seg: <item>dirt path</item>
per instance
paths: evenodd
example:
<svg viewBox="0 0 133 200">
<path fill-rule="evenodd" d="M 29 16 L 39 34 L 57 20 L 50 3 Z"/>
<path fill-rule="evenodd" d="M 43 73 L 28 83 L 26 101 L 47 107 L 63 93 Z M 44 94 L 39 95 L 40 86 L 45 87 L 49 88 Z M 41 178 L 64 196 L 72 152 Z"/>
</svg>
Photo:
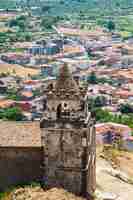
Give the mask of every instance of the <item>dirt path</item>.
<svg viewBox="0 0 133 200">
<path fill-rule="evenodd" d="M 117 196 L 116 200 L 133 200 L 133 185 L 126 183 L 115 177 L 114 177 L 107 173 L 105 169 L 112 169 L 112 168 L 107 161 L 103 160 L 105 159 L 98 158 L 97 161 L 97 185 L 100 190 L 101 191 L 105 192 L 109 192 L 117 195 Z"/>
</svg>

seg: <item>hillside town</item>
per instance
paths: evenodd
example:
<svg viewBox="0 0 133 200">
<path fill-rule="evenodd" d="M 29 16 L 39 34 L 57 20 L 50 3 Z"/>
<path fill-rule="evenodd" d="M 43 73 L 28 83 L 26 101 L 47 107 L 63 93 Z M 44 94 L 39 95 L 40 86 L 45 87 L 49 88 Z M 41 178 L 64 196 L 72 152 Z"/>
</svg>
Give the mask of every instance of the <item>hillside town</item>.
<svg viewBox="0 0 133 200">
<path fill-rule="evenodd" d="M 30 38 L 22 40 L 12 39 L 5 41 L 7 49 L 3 47 L 0 39 L 0 148 L 1 156 L 0 167 L 1 171 L 0 176 L 0 191 L 4 191 L 6 187 L 17 184 L 21 182 L 25 183 L 29 181 L 42 181 L 42 174 L 45 174 L 44 165 L 48 170 L 48 174 L 50 185 L 55 186 L 52 181 L 59 177 L 60 184 L 66 189 L 69 183 L 68 191 L 79 195 L 80 188 L 83 193 L 87 192 L 91 193 L 96 191 L 96 199 L 111 200 L 132 200 L 133 190 L 133 174 L 132 170 L 133 152 L 133 38 L 131 37 L 123 40 L 121 34 L 117 31 L 109 31 L 105 28 L 98 26 L 94 29 L 86 30 L 73 23 L 66 21 L 62 21 L 51 26 L 53 31 L 43 34 L 40 28 L 40 22 L 37 17 L 29 16 L 31 20 L 28 29 L 35 34 Z M 54 165 L 57 161 L 61 170 L 70 168 L 72 162 L 71 176 L 76 177 L 78 173 L 73 172 L 73 168 L 78 168 L 80 162 L 84 163 L 80 154 L 82 143 L 84 151 L 87 151 L 90 159 L 91 166 L 88 171 L 88 187 L 83 184 L 84 174 L 82 178 L 72 179 L 69 173 L 64 172 L 58 174 Z M 0 10 L 0 36 L 4 33 L 14 34 L 18 25 L 9 26 L 9 23 L 15 23 L 15 19 L 22 21 L 25 16 L 21 13 Z M 77 139 L 84 130 L 89 129 L 89 136 L 91 139 L 89 150 L 84 145 L 84 141 L 80 143 Z M 15 192 L 12 200 L 17 200 L 17 192 L 21 195 L 27 195 L 27 189 L 21 189 Z M 68 133 L 69 128 L 71 133 L 69 137 L 62 136 L 63 132 L 57 132 L 63 127 L 64 132 Z M 72 129 L 79 130 L 74 138 Z M 38 199 L 31 196 L 31 198 L 23 196 L 21 199 Z M 36 189 L 42 197 L 42 189 Z M 105 183 L 105 189 L 102 183 L 102 176 Z M 44 159 L 45 155 L 50 161 L 48 162 Z M 112 179 L 118 178 L 114 184 Z M 106 181 L 110 183 L 110 187 L 106 185 Z M 61 146 L 65 143 L 70 147 Z M 79 151 L 78 159 L 75 152 Z M 95 179 L 95 169 L 96 170 L 97 182 Z M 65 200 L 65 198 L 57 197 L 60 200 Z M 58 160 L 59 153 L 62 160 Z M 57 173 L 57 177 L 54 177 L 53 173 Z M 62 184 L 62 177 L 66 180 Z M 87 137 L 85 132 L 82 137 Z M 60 120 L 64 120 L 62 126 Z M 66 159 L 69 153 L 69 160 Z M 53 139 L 51 134 L 55 134 Z M 52 150 L 48 150 L 50 145 Z M 61 148 L 61 152 L 56 149 Z M 7 166 L 8 170 L 3 170 Z M 64 102 L 64 108 L 61 107 Z M 61 144 L 57 143 L 62 140 Z M 82 186 L 78 188 L 78 184 Z M 96 185 L 100 185 L 98 189 Z M 88 109 L 91 114 L 88 114 Z M 46 148 L 43 153 L 43 148 Z M 85 161 L 85 166 L 88 165 Z M 87 187 L 86 192 L 84 188 Z"/>
<path fill-rule="evenodd" d="M 56 33 L 46 38 L 43 37 L 33 41 L 27 42 L 13 42 L 13 49 L 19 49 L 19 52 L 10 52 L 10 51 L 1 53 L 0 58 L 0 114 L 0 118 L 5 120 L 6 111 L 14 109 L 18 109 L 18 115 L 15 116 L 15 120 L 20 121 L 38 121 L 41 119 L 45 105 L 45 94 L 43 91 L 52 83 L 54 83 L 58 75 L 59 68 L 66 62 L 69 66 L 74 78 L 81 88 L 86 88 L 86 98 L 91 101 L 95 98 L 97 106 L 103 109 L 102 110 L 106 111 L 117 119 L 113 121 L 108 121 L 104 123 L 98 122 L 96 126 L 98 142 L 99 142 L 99 137 L 103 138 L 111 128 L 116 133 L 121 134 L 127 149 L 133 150 L 133 144 L 132 131 L 133 125 L 127 122 L 127 119 L 125 124 L 116 122 L 124 115 L 132 113 L 133 107 L 132 98 L 133 100 L 132 77 L 133 72 L 132 65 L 133 40 L 129 39 L 124 42 L 118 33 L 111 34 L 99 28 L 94 31 L 81 31 L 69 24 L 62 24 L 54 29 L 56 29 Z M 133 121 L 131 117 L 129 117 L 129 121 Z M 13 116 L 8 115 L 7 119 L 11 117 Z"/>
</svg>

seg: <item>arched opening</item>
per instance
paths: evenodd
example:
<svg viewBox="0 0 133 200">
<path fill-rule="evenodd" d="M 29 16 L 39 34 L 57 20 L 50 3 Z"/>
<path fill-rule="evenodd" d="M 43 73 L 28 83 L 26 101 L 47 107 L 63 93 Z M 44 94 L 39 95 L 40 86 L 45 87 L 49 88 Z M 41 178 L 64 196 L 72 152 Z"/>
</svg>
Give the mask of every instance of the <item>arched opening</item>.
<svg viewBox="0 0 133 200">
<path fill-rule="evenodd" d="M 63 115 L 65 116 L 69 116 L 70 114 L 70 112 L 69 107 L 67 103 L 64 103 L 63 106 Z"/>
<path fill-rule="evenodd" d="M 53 83 L 50 83 L 48 86 L 48 90 L 51 90 L 49 91 L 53 90 L 54 86 L 53 87 Z"/>
<path fill-rule="evenodd" d="M 63 107 L 64 111 L 68 109 L 68 107 L 67 103 L 64 103 Z"/>
<path fill-rule="evenodd" d="M 43 110 L 44 112 L 47 108 L 47 99 L 45 97 L 43 100 Z"/>
<path fill-rule="evenodd" d="M 62 105 L 60 103 L 57 107 L 56 115 L 57 119 L 60 119 L 61 117 Z"/>
</svg>

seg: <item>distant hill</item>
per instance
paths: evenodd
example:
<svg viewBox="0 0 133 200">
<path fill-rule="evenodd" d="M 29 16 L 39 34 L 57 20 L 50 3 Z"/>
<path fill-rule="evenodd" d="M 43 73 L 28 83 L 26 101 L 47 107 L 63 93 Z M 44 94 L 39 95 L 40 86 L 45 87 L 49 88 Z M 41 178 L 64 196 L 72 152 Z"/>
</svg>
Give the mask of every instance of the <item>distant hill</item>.
<svg viewBox="0 0 133 200">
<path fill-rule="evenodd" d="M 10 9 L 15 7 L 16 3 L 16 0 L 0 0 L 0 9 L 5 9 L 10 8 Z"/>
<path fill-rule="evenodd" d="M 77 12 L 81 10 L 92 9 L 98 9 L 96 8 L 104 9 L 119 8 L 117 7 L 126 8 L 124 7 L 129 8 L 132 6 L 133 8 L 133 0 L 0 0 L 0 9 L 15 8 L 16 4 L 17 1 L 18 5 L 22 4 L 23 1 L 26 5 L 33 6 L 37 6 L 41 7 L 45 6 L 50 5 L 53 13 L 57 14 L 57 10 L 58 8 L 58 13 L 72 13 Z M 27 5 L 26 3 L 27 1 Z"/>
</svg>

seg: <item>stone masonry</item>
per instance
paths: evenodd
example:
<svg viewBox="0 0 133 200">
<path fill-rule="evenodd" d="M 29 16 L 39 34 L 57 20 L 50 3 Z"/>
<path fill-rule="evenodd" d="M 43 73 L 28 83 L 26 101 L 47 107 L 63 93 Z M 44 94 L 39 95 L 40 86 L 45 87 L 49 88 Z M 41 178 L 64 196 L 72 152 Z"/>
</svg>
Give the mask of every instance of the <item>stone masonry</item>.
<svg viewBox="0 0 133 200">
<path fill-rule="evenodd" d="M 95 190 L 96 184 L 95 176 L 96 156 L 95 134 L 95 130 L 94 125 L 95 121 L 91 113 L 88 111 L 87 104 L 84 99 L 84 94 L 83 90 L 79 89 L 70 72 L 69 71 L 68 66 L 65 64 L 61 67 L 59 76 L 55 86 L 50 86 L 46 92 L 47 94 L 47 104 L 46 109 L 44 112 L 44 116 L 40 124 L 42 132 L 42 136 L 41 137 L 44 155 L 43 170 L 44 175 L 43 179 L 46 185 L 50 187 L 62 187 L 67 190 L 71 192 L 85 196 L 88 194 L 92 195 Z"/>
</svg>

